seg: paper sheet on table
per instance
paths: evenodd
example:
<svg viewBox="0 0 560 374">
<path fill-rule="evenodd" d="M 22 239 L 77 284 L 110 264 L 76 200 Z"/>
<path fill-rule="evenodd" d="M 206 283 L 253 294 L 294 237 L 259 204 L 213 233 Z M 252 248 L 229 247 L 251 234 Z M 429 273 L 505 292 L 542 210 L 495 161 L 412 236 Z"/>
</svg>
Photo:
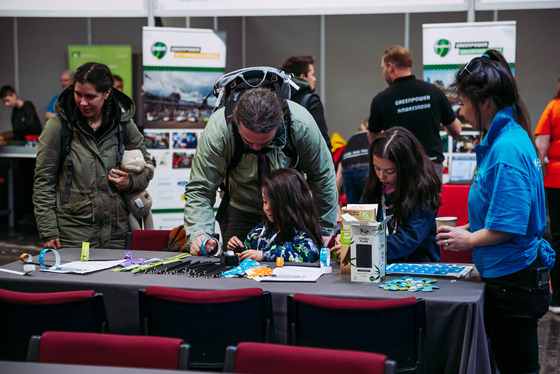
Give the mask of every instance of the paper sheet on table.
<svg viewBox="0 0 560 374">
<path fill-rule="evenodd" d="M 315 282 L 323 273 L 321 268 L 314 267 L 292 266 L 276 267 L 273 272 L 277 276 L 255 277 L 253 279 L 260 282 L 262 281 L 279 282 Z"/>
<path fill-rule="evenodd" d="M 114 267 L 125 260 L 113 260 L 111 261 L 76 261 L 63 264 L 62 263 L 58 269 L 47 269 L 41 268 L 40 270 L 42 271 L 58 273 L 69 273 L 84 274 L 107 269 Z"/>
</svg>

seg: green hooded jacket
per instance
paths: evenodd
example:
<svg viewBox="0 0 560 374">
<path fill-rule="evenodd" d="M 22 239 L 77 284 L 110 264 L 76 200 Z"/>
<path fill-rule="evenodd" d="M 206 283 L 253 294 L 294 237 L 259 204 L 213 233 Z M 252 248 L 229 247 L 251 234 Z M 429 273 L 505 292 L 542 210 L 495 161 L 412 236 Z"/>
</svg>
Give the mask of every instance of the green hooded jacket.
<svg viewBox="0 0 560 374">
<path fill-rule="evenodd" d="M 213 208 L 217 190 L 223 180 L 234 147 L 225 119 L 224 111 L 222 107 L 212 115 L 199 139 L 191 170 L 190 179 L 185 189 L 185 216 L 186 248 L 189 248 L 195 238 L 203 234 L 210 235 L 214 233 L 215 223 Z M 288 102 L 292 121 L 290 135 L 299 159 L 297 169 L 306 175 L 316 205 L 324 235 L 330 235 L 335 227 L 338 196 L 335 173 L 331 155 L 312 116 L 305 108 L 294 102 Z M 243 153 L 237 166 L 229 174 L 230 206 L 246 212 L 255 213 L 262 212 L 261 187 L 258 176 L 258 156 L 254 153 Z M 286 144 L 286 127 L 282 124 L 272 142 L 268 147 L 273 149 L 267 153 L 271 171 L 289 167 L 292 160 L 284 154 L 283 148 Z"/>
<path fill-rule="evenodd" d="M 56 102 L 55 109 L 59 115 L 49 119 L 40 137 L 35 172 L 33 202 L 39 235 L 42 243 L 59 237 L 62 247 L 81 247 L 81 242 L 89 242 L 92 248 L 124 248 L 126 234 L 129 230 L 128 213 L 125 200 L 108 179 L 108 174 L 112 168 L 120 168 L 117 164 L 118 146 L 118 132 L 121 126 L 126 126 L 125 144 L 128 148 L 141 150 L 147 163 L 152 164 L 144 144 L 144 139 L 132 119 L 135 110 L 134 101 L 115 89 L 108 100 L 113 100 L 113 107 L 117 107 L 99 139 L 95 137 L 86 121 L 81 117 L 74 101 L 72 85 L 63 91 Z M 67 177 L 67 159 L 60 163 L 61 151 L 61 133 L 62 117 L 66 120 L 72 134 L 71 150 L 73 159 L 72 183 L 69 202 L 64 202 Z M 145 189 L 149 183 L 146 168 L 142 174 L 130 174 L 131 186 L 127 192 L 137 192 Z"/>
</svg>

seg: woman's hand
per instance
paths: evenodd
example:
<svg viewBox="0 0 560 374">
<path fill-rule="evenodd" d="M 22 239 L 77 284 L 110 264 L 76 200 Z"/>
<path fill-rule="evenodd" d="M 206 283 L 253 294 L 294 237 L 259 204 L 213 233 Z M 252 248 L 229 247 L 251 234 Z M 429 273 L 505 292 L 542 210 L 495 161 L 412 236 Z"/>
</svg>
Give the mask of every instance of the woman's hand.
<svg viewBox="0 0 560 374">
<path fill-rule="evenodd" d="M 243 243 L 238 237 L 234 236 L 232 237 L 231 237 L 227 244 L 227 249 L 229 250 L 233 250 L 233 251 L 238 248 L 245 248 Z"/>
<path fill-rule="evenodd" d="M 59 238 L 55 238 L 43 243 L 43 248 L 60 249 L 61 247 L 60 240 Z"/>
<path fill-rule="evenodd" d="M 438 240 L 437 244 L 442 246 L 444 250 L 459 251 L 463 251 L 472 249 L 473 247 L 471 243 L 472 233 L 468 231 L 462 227 L 455 227 L 444 225 L 438 228 L 436 237 Z"/>
<path fill-rule="evenodd" d="M 248 258 L 257 261 L 262 261 L 263 257 L 263 251 L 257 250 L 250 249 L 243 251 L 239 256 L 239 257 L 241 261 Z"/>
<path fill-rule="evenodd" d="M 128 189 L 130 185 L 130 178 L 129 174 L 121 170 L 117 169 L 111 169 L 111 170 L 108 176 L 109 181 L 113 184 L 118 191 L 124 191 Z"/>
</svg>

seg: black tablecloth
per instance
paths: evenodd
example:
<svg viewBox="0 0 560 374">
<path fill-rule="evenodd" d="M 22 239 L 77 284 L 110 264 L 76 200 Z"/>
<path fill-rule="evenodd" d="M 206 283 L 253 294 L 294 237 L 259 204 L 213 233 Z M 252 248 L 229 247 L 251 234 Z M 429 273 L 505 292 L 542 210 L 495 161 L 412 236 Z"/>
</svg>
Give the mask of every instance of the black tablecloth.
<svg viewBox="0 0 560 374">
<path fill-rule="evenodd" d="M 490 369 L 487 343 L 483 323 L 483 308 L 484 284 L 476 280 L 459 280 L 448 278 L 438 278 L 437 284 L 440 288 L 431 292 L 385 291 L 379 288 L 377 283 L 352 283 L 349 276 L 340 275 L 336 266 L 331 274 L 324 274 L 315 282 L 258 282 L 244 278 L 213 278 L 194 278 L 178 275 L 144 274 L 134 275 L 128 272 L 112 272 L 107 270 L 84 275 L 37 272 L 24 276 L 0 272 L 0 288 L 26 292 L 46 292 L 91 289 L 104 294 L 111 332 L 125 334 L 138 334 L 139 328 L 138 290 L 152 285 L 200 290 L 213 290 L 258 287 L 272 294 L 277 343 L 287 343 L 287 295 L 298 292 L 326 296 L 380 299 L 384 298 L 421 297 L 426 300 L 427 338 L 426 357 L 427 373 L 489 373 Z M 124 250 L 90 249 L 90 260 L 123 258 Z M 80 249 L 68 248 L 60 250 L 63 263 L 80 260 Z M 133 258 L 169 257 L 177 253 L 165 252 L 134 251 Z M 1 268 L 22 271 L 22 263 L 14 262 Z"/>
</svg>

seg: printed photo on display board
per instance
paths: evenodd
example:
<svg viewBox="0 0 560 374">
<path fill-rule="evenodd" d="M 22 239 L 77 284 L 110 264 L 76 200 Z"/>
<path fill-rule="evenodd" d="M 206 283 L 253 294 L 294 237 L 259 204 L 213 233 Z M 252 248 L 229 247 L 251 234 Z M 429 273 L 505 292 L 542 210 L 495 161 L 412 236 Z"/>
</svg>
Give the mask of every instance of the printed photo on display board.
<svg viewBox="0 0 560 374">
<path fill-rule="evenodd" d="M 194 132 L 174 132 L 172 137 L 173 141 L 173 148 L 185 149 L 184 148 L 192 149 L 196 148 L 198 139 L 198 133 Z"/>
<path fill-rule="evenodd" d="M 153 132 L 155 133 L 150 132 L 150 133 L 145 134 L 145 144 L 148 149 L 169 149 L 169 132 Z"/>
<path fill-rule="evenodd" d="M 191 168 L 192 164 L 192 160 L 194 156 L 194 154 L 182 152 L 174 152 L 173 155 L 173 169 Z"/>
</svg>

